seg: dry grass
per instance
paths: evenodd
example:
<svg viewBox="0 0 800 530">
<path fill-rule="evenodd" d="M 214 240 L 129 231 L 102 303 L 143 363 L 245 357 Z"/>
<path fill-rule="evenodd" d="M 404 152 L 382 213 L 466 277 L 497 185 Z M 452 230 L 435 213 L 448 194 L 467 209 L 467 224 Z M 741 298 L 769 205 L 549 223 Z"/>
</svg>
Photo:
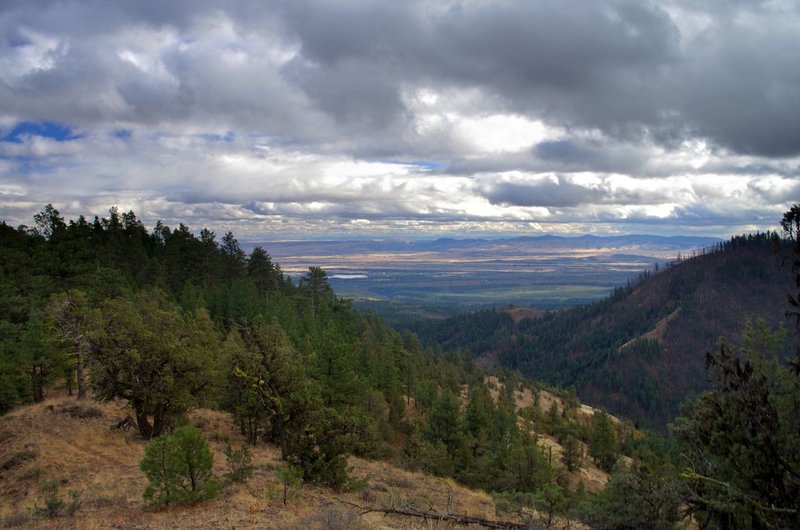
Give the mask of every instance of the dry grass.
<svg viewBox="0 0 800 530">
<path fill-rule="evenodd" d="M 130 412 L 121 403 L 99 404 L 90 401 L 78 403 L 74 398 L 59 398 L 19 408 L 0 418 L 0 527 L 107 529 L 213 528 L 320 529 L 391 529 L 420 528 L 420 521 L 374 513 L 361 515 L 336 498 L 376 508 L 407 505 L 486 517 L 495 517 L 494 503 L 486 493 L 469 490 L 448 481 L 402 470 L 383 462 L 374 462 L 353 458 L 350 463 L 354 477 L 368 479 L 366 489 L 339 495 L 329 490 L 307 486 L 290 491 L 288 505 L 282 505 L 282 485 L 275 475 L 280 455 L 275 447 L 261 444 L 251 449 L 255 470 L 253 478 L 244 483 L 229 485 L 216 499 L 193 506 L 173 506 L 158 512 L 147 512 L 141 496 L 147 481 L 138 468 L 146 444 L 133 432 L 112 431 L 110 427 Z M 219 411 L 199 410 L 189 415 L 189 421 L 203 429 L 215 456 L 215 473 L 220 476 L 226 471 L 222 449 L 226 438 L 237 446 L 243 442 L 228 415 Z M 61 497 L 66 499 L 69 489 L 81 494 L 81 505 L 75 515 L 49 519 L 32 516 L 35 505 L 43 505 L 38 486 L 45 479 L 59 482 Z"/>
</svg>

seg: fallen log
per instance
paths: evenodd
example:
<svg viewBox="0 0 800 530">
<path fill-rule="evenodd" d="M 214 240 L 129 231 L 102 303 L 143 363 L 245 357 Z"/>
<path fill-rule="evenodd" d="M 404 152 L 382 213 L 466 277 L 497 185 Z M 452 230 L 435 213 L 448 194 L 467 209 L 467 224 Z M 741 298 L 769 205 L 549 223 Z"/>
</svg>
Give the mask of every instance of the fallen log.
<svg viewBox="0 0 800 530">
<path fill-rule="evenodd" d="M 112 431 L 117 430 L 127 431 L 132 428 L 138 432 L 139 430 L 138 426 L 131 416 L 129 415 L 124 418 L 120 420 L 110 428 Z"/>
<path fill-rule="evenodd" d="M 379 508 L 360 505 L 349 501 L 337 498 L 338 501 L 356 508 L 360 511 L 361 515 L 368 513 L 382 513 L 385 515 L 397 515 L 421 518 L 427 520 L 453 523 L 467 526 L 470 525 L 478 525 L 483 527 L 492 529 L 523 530 L 535 530 L 544 529 L 544 527 L 531 523 L 522 523 L 510 521 L 501 521 L 450 513 L 442 513 L 431 510 L 423 511 L 410 506 L 402 508 L 389 507 L 387 508 Z"/>
</svg>

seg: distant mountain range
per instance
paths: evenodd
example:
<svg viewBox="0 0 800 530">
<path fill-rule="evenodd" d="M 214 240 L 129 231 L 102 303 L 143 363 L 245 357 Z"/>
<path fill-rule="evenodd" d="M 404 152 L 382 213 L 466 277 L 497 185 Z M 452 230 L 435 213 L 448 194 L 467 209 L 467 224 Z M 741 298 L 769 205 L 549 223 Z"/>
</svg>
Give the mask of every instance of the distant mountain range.
<svg viewBox="0 0 800 530">
<path fill-rule="evenodd" d="M 643 274 L 628 286 L 616 289 L 611 296 L 594 303 L 523 319 L 505 310 L 473 312 L 446 319 L 421 321 L 409 326 L 428 345 L 471 350 L 480 363 L 520 370 L 526 376 L 564 387 L 574 387 L 582 400 L 593 405 L 607 407 L 611 412 L 638 420 L 642 424 L 661 429 L 677 414 L 679 402 L 706 389 L 704 353 L 717 348 L 721 337 L 734 342 L 739 339 L 746 322 L 761 318 L 772 326 L 782 325 L 793 278 L 788 268 L 782 268 L 772 240 L 765 236 L 749 236 L 714 245 L 657 273 Z M 658 241 L 649 237 L 643 240 L 648 244 Z"/>
<path fill-rule="evenodd" d="M 479 249 L 506 252 L 510 249 L 536 248 L 541 249 L 587 249 L 640 247 L 648 250 L 667 251 L 672 250 L 677 251 L 700 248 L 720 242 L 720 238 L 693 236 L 621 235 L 617 236 L 600 236 L 586 235 L 570 237 L 553 235 L 525 236 L 510 238 L 441 238 L 432 240 L 376 239 L 334 240 L 272 241 L 242 243 L 242 247 L 249 250 L 257 246 L 265 247 L 276 258 L 309 255 L 345 255 L 369 252 L 410 252 L 431 251 L 440 252 L 461 249 Z"/>
</svg>

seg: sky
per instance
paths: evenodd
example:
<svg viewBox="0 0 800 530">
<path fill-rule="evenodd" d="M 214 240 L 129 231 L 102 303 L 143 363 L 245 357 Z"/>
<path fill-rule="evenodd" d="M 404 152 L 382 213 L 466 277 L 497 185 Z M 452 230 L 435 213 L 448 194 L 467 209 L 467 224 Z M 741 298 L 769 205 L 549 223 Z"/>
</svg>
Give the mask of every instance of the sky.
<svg viewBox="0 0 800 530">
<path fill-rule="evenodd" d="M 196 232 L 206 226 L 219 234 L 232 230 L 241 241 L 336 238 L 409 238 L 641 233 L 727 236 L 754 230 L 776 229 L 783 212 L 800 197 L 800 3 L 795 0 L 550 0 L 167 0 L 3 0 L 0 4 L 0 218 L 13 225 L 32 224 L 32 216 L 50 202 L 68 219 L 106 214 L 111 206 L 133 211 L 150 228 L 160 219 L 171 227 L 183 222 Z"/>
</svg>

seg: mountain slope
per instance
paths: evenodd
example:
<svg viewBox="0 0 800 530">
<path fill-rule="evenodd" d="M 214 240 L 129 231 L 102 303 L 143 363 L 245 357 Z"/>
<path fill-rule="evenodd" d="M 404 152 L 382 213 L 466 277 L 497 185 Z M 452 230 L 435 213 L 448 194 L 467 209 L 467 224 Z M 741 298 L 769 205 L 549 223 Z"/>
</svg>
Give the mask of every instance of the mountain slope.
<svg viewBox="0 0 800 530">
<path fill-rule="evenodd" d="M 639 282 L 618 290 L 610 297 L 602 301 L 513 323 L 512 315 L 475 313 L 441 321 L 419 324 L 413 328 L 424 342 L 445 346 L 457 346 L 469 349 L 477 357 L 494 359 L 504 367 L 520 370 L 526 376 L 566 387 L 574 386 L 582 401 L 606 407 L 612 412 L 660 429 L 676 415 L 681 401 L 706 389 L 704 353 L 717 347 L 721 336 L 736 342 L 747 320 L 762 318 L 774 327 L 783 323 L 787 296 L 792 280 L 789 270 L 781 267 L 770 235 L 757 235 L 737 238 L 653 274 L 643 274 Z M 475 340 L 464 341 L 465 330 L 471 330 Z"/>
</svg>

